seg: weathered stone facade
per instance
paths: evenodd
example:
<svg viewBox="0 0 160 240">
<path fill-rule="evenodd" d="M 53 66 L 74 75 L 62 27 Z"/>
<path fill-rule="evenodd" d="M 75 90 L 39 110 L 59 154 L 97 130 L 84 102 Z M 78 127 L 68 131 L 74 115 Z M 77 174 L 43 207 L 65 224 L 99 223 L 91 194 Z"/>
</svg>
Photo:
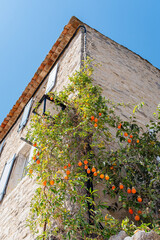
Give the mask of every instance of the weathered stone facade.
<svg viewBox="0 0 160 240">
<path fill-rule="evenodd" d="M 126 48 L 115 42 L 93 29 L 87 27 L 87 51 L 88 55 L 95 59 L 95 63 L 101 64 L 94 72 L 94 78 L 96 82 L 102 87 L 104 96 L 116 102 L 130 103 L 123 111 L 119 109 L 119 113 L 122 118 L 126 119 L 133 111 L 134 106 L 138 104 L 143 101 L 145 104 L 142 113 L 140 110 L 137 116 L 139 121 L 142 125 L 150 120 L 148 119 L 153 119 L 153 114 L 156 110 L 157 106 L 159 102 L 160 80 L 160 70 L 156 68 L 147 61 L 142 58 L 136 54 Z"/>
<path fill-rule="evenodd" d="M 122 113 L 119 109 L 119 114 L 125 118 L 132 112 L 133 106 L 141 101 L 145 101 L 144 113 L 139 112 L 138 119 L 142 124 L 151 118 L 159 101 L 160 71 L 139 56 L 122 46 L 101 34 L 88 26 L 86 26 L 87 32 L 86 34 L 87 38 L 86 51 L 87 55 L 94 59 L 96 63 L 101 63 L 100 67 L 95 69 L 94 75 L 95 83 L 100 85 L 103 89 L 103 94 L 105 97 L 115 101 L 130 103 L 130 105 L 125 108 Z M 0 158 L 0 173 L 1 175 L 6 162 L 16 154 L 16 159 L 8 184 L 7 190 L 3 200 L 0 205 L 0 239 L 3 240 L 31 240 L 36 239 L 31 234 L 26 226 L 25 220 L 27 217 L 29 210 L 30 201 L 36 188 L 34 181 L 27 176 L 22 177 L 26 160 L 30 152 L 31 146 L 21 140 L 21 137 L 25 138 L 26 130 L 27 126 L 29 126 L 29 119 L 26 127 L 18 133 L 17 131 L 20 123 L 22 114 L 21 115 L 16 122 L 5 138 L 6 142 Z M 53 90 L 59 91 L 69 83 L 68 76 L 80 68 L 84 48 L 84 33 L 78 31 L 63 53 L 58 59 L 59 65 L 56 84 Z M 48 76 L 38 88 L 34 96 L 34 102 L 31 111 L 30 118 L 37 101 L 41 99 L 45 92 Z"/>
<path fill-rule="evenodd" d="M 4 199 L 0 205 L 0 239 L 3 240 L 31 240 L 36 239 L 30 233 L 28 228 L 26 226 L 26 218 L 29 211 L 30 201 L 36 188 L 34 181 L 27 176 L 22 178 L 25 162 L 29 153 L 31 146 L 21 140 L 21 137 L 25 137 L 26 131 L 27 126 L 29 125 L 29 120 L 26 127 L 22 131 L 18 133 L 18 128 L 21 120 L 21 116 L 6 137 L 6 142 L 4 148 L 0 157 L 0 173 L 1 175 L 6 162 L 16 153 L 16 159 L 10 178 Z M 80 68 L 81 58 L 81 32 L 79 32 L 72 41 L 69 46 L 59 60 L 59 68 L 57 76 L 57 83 L 55 87 L 56 91 L 60 91 L 62 87 L 68 85 L 68 76 Z M 32 107 L 30 117 L 32 116 L 32 111 L 37 103 L 45 93 L 46 85 L 48 80 L 48 76 L 37 92 L 34 97 L 34 103 Z"/>
</svg>

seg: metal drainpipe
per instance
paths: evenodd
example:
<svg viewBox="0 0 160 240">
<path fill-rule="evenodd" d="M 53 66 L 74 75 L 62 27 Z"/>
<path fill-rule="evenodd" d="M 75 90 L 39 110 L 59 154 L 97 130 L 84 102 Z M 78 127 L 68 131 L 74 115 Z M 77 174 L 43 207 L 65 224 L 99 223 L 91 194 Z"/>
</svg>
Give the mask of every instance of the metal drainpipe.
<svg viewBox="0 0 160 240">
<path fill-rule="evenodd" d="M 83 65 L 82 61 L 86 61 L 87 57 L 86 53 L 86 49 L 87 37 L 86 38 L 87 32 L 86 27 L 84 25 L 80 25 L 79 28 L 81 28 L 82 37 L 81 40 L 81 68 Z"/>
<path fill-rule="evenodd" d="M 81 25 L 77 28 L 76 32 L 81 28 L 82 37 L 81 38 L 81 67 L 83 67 L 83 61 L 85 61 L 87 60 L 86 47 L 87 40 L 86 33 L 87 33 L 86 28 L 84 25 Z M 87 170 L 86 169 L 86 173 L 88 177 L 88 180 L 86 184 L 87 190 L 87 196 L 92 198 L 94 202 L 94 198 L 93 194 L 92 196 L 91 195 L 90 191 L 93 192 L 93 174 L 91 171 L 90 176 L 87 172 Z M 94 215 L 92 210 L 94 210 L 94 205 L 92 204 L 88 201 L 87 203 L 88 207 L 88 220 L 90 225 L 94 225 Z M 91 149 L 90 145 L 88 144 L 87 152 L 88 151 L 92 150 Z M 99 222 L 100 228 L 102 228 L 102 226 Z M 83 32 L 82 30 L 83 27 Z"/>
</svg>

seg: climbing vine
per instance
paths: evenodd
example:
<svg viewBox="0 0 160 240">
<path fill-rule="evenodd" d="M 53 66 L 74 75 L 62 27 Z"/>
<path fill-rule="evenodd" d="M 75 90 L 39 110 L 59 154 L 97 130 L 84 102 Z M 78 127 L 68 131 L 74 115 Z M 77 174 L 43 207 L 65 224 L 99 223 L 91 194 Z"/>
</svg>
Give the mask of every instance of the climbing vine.
<svg viewBox="0 0 160 240">
<path fill-rule="evenodd" d="M 121 228 L 120 222 L 113 217 L 116 211 L 123 211 L 123 217 L 127 216 L 130 220 L 134 221 L 137 226 L 143 222 L 158 224 L 158 220 L 160 213 L 160 164 L 158 156 L 160 156 L 160 143 L 158 139 L 158 134 L 160 130 L 160 111 L 158 110 L 155 120 L 151 122 L 143 128 L 139 126 L 136 120 L 136 112 L 140 106 L 135 107 L 133 116 L 129 117 L 129 121 L 122 121 L 116 113 L 116 109 L 118 105 L 102 97 L 102 90 L 99 86 L 93 85 L 93 81 L 92 76 L 93 70 L 90 66 L 91 61 L 88 59 L 84 67 L 70 78 L 70 84 L 63 91 L 56 93 L 49 93 L 50 99 L 53 103 L 53 111 L 49 112 L 44 115 L 34 115 L 28 130 L 27 139 L 34 143 L 35 148 L 34 152 L 33 161 L 28 167 L 28 173 L 30 177 L 35 177 L 39 186 L 36 191 L 31 203 L 31 208 L 28 223 L 32 231 L 37 237 L 37 239 L 47 239 L 51 236 L 55 236 L 55 239 L 105 239 L 118 232 Z M 60 108 L 60 103 L 63 104 L 63 109 Z"/>
</svg>

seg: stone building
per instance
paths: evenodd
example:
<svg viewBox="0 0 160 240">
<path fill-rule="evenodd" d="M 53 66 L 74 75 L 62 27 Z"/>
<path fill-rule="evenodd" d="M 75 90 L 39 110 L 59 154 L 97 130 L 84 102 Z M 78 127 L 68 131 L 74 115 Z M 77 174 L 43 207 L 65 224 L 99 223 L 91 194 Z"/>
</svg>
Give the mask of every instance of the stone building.
<svg viewBox="0 0 160 240">
<path fill-rule="evenodd" d="M 71 75 L 75 70 L 79 70 L 82 61 L 87 55 L 94 59 L 96 63 L 100 63 L 102 65 L 94 70 L 94 81 L 103 88 L 103 95 L 117 102 L 126 102 L 131 104 L 126 106 L 125 112 L 119 112 L 124 119 L 132 112 L 134 105 L 142 101 L 145 102 L 143 113 L 139 110 L 138 121 L 142 124 L 152 118 L 152 114 L 155 110 L 159 102 L 160 76 L 160 70 L 151 65 L 150 63 L 131 51 L 98 32 L 74 17 L 72 17 L 42 63 L 18 100 L 0 126 L 0 177 L 0 240 L 33 240 L 34 238 L 31 234 L 26 226 L 25 220 L 28 214 L 29 210 L 30 201 L 36 188 L 34 181 L 25 174 L 25 168 L 31 157 L 33 148 L 31 143 L 25 142 L 26 129 L 37 102 L 41 103 L 40 108 L 43 112 L 48 106 L 48 101 L 46 95 L 50 90 L 55 91 L 59 91 L 69 83 L 68 75 Z"/>
</svg>

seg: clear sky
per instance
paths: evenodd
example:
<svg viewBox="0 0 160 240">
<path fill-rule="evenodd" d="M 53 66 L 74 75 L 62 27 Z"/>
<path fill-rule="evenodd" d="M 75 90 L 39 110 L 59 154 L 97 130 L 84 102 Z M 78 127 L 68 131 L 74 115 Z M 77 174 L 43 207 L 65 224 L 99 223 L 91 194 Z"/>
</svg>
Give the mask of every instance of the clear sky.
<svg viewBox="0 0 160 240">
<path fill-rule="evenodd" d="M 79 1 L 75 0 L 63 0 L 59 1 L 51 0 L 0 0 L 0 108 L 1 112 L 0 117 L 0 123 L 1 123 L 20 96 L 58 37 L 66 24 L 73 15 L 110 38 L 142 56 L 158 68 L 160 68 L 160 0 L 83 0 Z"/>
</svg>

